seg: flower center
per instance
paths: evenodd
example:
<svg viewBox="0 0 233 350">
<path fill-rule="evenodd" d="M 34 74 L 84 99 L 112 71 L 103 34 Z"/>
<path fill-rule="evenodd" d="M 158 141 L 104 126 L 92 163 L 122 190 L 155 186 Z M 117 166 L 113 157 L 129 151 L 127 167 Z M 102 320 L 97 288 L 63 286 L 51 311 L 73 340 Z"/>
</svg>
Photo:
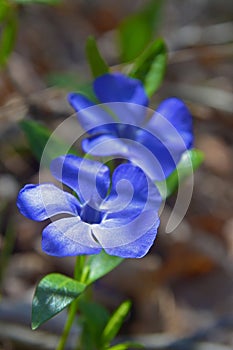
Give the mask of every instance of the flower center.
<svg viewBox="0 0 233 350">
<path fill-rule="evenodd" d="M 103 213 L 97 210 L 88 204 L 85 204 L 82 208 L 80 214 L 80 216 L 82 220 L 83 221 L 90 224 L 98 224 L 102 221 Z"/>
</svg>

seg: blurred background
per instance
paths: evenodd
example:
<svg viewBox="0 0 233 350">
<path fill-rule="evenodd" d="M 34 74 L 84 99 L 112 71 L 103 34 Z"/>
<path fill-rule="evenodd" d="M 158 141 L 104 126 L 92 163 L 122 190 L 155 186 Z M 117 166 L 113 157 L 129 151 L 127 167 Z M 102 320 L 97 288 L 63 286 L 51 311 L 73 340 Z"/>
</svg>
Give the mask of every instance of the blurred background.
<svg viewBox="0 0 233 350">
<path fill-rule="evenodd" d="M 124 338 L 142 341 L 148 349 L 233 350 L 233 177 L 233 82 L 232 60 L 233 56 L 233 2 L 229 0 L 165 0 L 157 19 L 152 38 L 163 37 L 168 47 L 168 65 L 164 82 L 153 98 L 150 106 L 155 107 L 163 99 L 170 96 L 181 97 L 188 105 L 194 118 L 195 146 L 205 153 L 205 161 L 195 174 L 195 184 L 192 201 L 185 218 L 173 233 L 164 234 L 166 223 L 175 201 L 175 195 L 168 200 L 162 214 L 160 230 L 154 246 L 145 258 L 128 260 L 96 284 L 94 291 L 95 298 L 112 311 L 126 298 L 132 299 L 133 307 L 120 336 Z M 53 349 L 66 315 L 62 313 L 35 332 L 30 331 L 31 302 L 36 283 L 47 273 L 58 272 L 73 275 L 73 259 L 57 259 L 43 254 L 40 247 L 42 224 L 27 220 L 18 213 L 15 203 L 18 191 L 24 184 L 38 182 L 39 163 L 33 154 L 23 132 L 19 126 L 20 121 L 27 118 L 41 122 L 53 131 L 72 111 L 66 99 L 67 92 L 77 90 L 92 78 L 85 57 L 85 42 L 89 35 L 95 36 L 100 50 L 109 65 L 116 70 L 119 63 L 119 40 L 116 29 L 127 16 L 140 11 L 150 1 L 64 0 L 55 6 L 36 4 L 21 5 L 17 8 L 18 31 L 14 49 L 5 66 L 0 71 L 0 289 L 0 350 L 29 349 Z M 39 175 L 46 180 L 50 177 L 48 172 Z M 141 33 L 132 32 L 132 38 Z"/>
</svg>

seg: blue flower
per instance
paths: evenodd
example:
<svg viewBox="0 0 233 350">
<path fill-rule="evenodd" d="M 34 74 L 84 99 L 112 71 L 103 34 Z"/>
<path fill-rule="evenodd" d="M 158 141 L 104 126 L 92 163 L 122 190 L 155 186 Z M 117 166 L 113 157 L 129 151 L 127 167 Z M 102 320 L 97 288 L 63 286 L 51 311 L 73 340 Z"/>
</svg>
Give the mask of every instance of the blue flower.
<svg viewBox="0 0 233 350">
<path fill-rule="evenodd" d="M 182 155 L 185 151 L 193 146 L 192 118 L 187 107 L 180 99 L 173 97 L 164 100 L 153 113 L 149 121 L 147 120 L 148 108 L 148 99 L 141 82 L 135 79 L 127 77 L 120 73 L 115 73 L 111 74 L 106 74 L 96 79 L 93 84 L 93 89 L 101 105 L 96 105 L 80 93 L 71 93 L 69 96 L 69 101 L 77 113 L 78 119 L 84 130 L 89 133 L 90 137 L 83 140 L 82 146 L 85 152 L 98 156 L 119 156 L 127 159 L 143 169 L 152 180 L 163 180 L 174 170 Z"/>
<path fill-rule="evenodd" d="M 54 177 L 71 189 L 72 193 L 63 190 L 51 183 L 47 183 L 36 185 L 27 185 L 19 192 L 17 203 L 20 212 L 29 219 L 41 221 L 51 218 L 52 222 L 42 231 L 42 249 L 48 254 L 60 257 L 87 254 L 98 254 L 103 248 L 108 254 L 122 257 L 137 258 L 144 256 L 154 242 L 159 224 L 158 211 L 161 204 L 161 197 L 157 189 L 140 168 L 129 163 L 118 166 L 113 173 L 111 186 L 109 168 L 101 163 L 76 157 L 72 154 L 54 159 L 51 164 L 51 171 Z"/>
</svg>

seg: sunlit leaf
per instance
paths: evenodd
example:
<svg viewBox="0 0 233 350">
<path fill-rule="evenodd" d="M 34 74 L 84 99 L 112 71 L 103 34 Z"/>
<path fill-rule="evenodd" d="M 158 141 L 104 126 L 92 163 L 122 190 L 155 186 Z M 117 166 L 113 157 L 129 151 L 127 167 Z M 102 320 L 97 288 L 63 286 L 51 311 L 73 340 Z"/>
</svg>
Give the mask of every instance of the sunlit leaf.
<svg viewBox="0 0 233 350">
<path fill-rule="evenodd" d="M 94 78 L 95 78 L 109 72 L 109 69 L 106 63 L 100 53 L 96 42 L 94 38 L 93 37 L 89 37 L 87 40 L 86 45 L 86 53 L 89 64 Z"/>
<path fill-rule="evenodd" d="M 131 349 L 142 349 L 145 347 L 142 345 L 137 343 L 131 342 L 125 342 L 127 343 L 123 343 L 115 345 L 107 349 L 110 350 L 126 350 L 130 348 Z"/>
<path fill-rule="evenodd" d="M 107 347 L 110 343 L 115 337 L 119 331 L 129 311 L 131 306 L 131 302 L 129 301 L 125 301 L 120 305 L 112 315 L 103 331 L 102 338 L 102 344 Z"/>
<path fill-rule="evenodd" d="M 177 169 L 167 178 L 165 182 L 156 182 L 156 184 L 163 198 L 167 198 L 168 197 L 176 191 L 178 187 L 180 182 L 181 182 L 188 177 L 192 175 L 195 170 L 199 168 L 199 167 L 202 163 L 204 159 L 204 153 L 197 149 L 192 149 L 187 151 L 182 155 L 182 158 L 178 164 Z"/>
<path fill-rule="evenodd" d="M 52 136 L 52 132 L 46 127 L 37 122 L 30 120 L 24 120 L 19 123 L 24 132 L 26 136 L 32 152 L 39 162 L 43 154 L 43 165 L 49 166 L 52 159 L 61 155 L 69 153 L 77 153 L 73 150 L 71 150 L 69 146 L 64 142 L 60 140 L 54 136 Z M 49 141 L 49 144 L 46 148 L 46 152 L 44 152 L 46 144 L 47 145 Z"/>
<path fill-rule="evenodd" d="M 131 15 L 124 20 L 120 25 L 118 30 L 121 55 L 122 61 L 128 61 L 132 60 L 136 57 L 142 52 L 152 39 L 158 26 L 161 16 L 161 9 L 163 2 L 162 0 L 151 0 L 141 11 Z"/>
<path fill-rule="evenodd" d="M 46 276 L 40 281 L 36 289 L 35 294 L 33 298 L 32 309 L 32 329 L 36 329 L 43 323 L 51 318 L 60 312 L 65 308 L 81 294 L 86 289 L 86 285 L 61 274 L 55 273 Z"/>
<path fill-rule="evenodd" d="M 116 256 L 111 256 L 106 253 L 102 250 L 102 252 L 101 253 L 96 255 L 92 255 L 87 261 L 85 266 L 84 267 L 83 273 L 86 274 L 86 279 L 84 279 L 84 282 L 88 284 L 92 283 L 96 280 L 102 277 L 108 273 L 120 264 L 123 260 L 124 259 Z"/>
<path fill-rule="evenodd" d="M 163 80 L 164 74 L 166 69 L 167 57 L 167 51 L 165 43 L 162 39 L 158 39 L 152 43 L 148 48 L 144 50 L 142 54 L 137 58 L 135 60 L 129 75 L 134 78 L 141 80 L 143 83 L 146 91 L 149 97 L 158 89 Z"/>
</svg>

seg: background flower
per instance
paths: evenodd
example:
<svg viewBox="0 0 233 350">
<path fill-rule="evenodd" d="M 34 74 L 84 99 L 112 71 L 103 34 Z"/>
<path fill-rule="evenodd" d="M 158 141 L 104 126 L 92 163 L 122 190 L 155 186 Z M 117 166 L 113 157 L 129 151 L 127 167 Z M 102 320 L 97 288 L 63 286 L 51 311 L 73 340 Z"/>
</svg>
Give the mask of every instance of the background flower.
<svg viewBox="0 0 233 350">
<path fill-rule="evenodd" d="M 82 159 L 72 155 L 55 158 L 51 165 L 51 170 L 56 179 L 62 182 L 75 192 L 76 196 L 60 189 L 52 184 L 27 185 L 19 192 L 17 203 L 18 207 L 22 214 L 31 219 L 41 221 L 58 215 L 64 215 L 43 229 L 42 238 L 42 249 L 47 253 L 58 257 L 84 254 L 98 254 L 103 248 L 108 254 L 132 258 L 145 256 L 152 244 L 156 236 L 159 223 L 158 212 L 161 202 L 161 197 L 157 189 L 146 176 L 141 169 L 131 164 L 123 164 L 116 168 L 113 174 L 111 188 L 109 193 L 110 176 L 108 167 L 98 162 Z"/>
<path fill-rule="evenodd" d="M 84 151 L 93 155 L 102 156 L 116 155 L 126 158 L 142 168 L 152 180 L 163 180 L 174 170 L 182 155 L 185 151 L 193 146 L 192 118 L 187 107 L 180 99 L 173 97 L 166 99 L 161 103 L 153 114 L 149 121 L 147 121 L 147 112 L 148 100 L 143 87 L 140 81 L 125 76 L 119 73 L 106 74 L 96 79 L 93 84 L 94 91 L 101 105 L 96 105 L 80 93 L 73 93 L 69 95 L 69 101 L 73 107 L 77 112 L 78 119 L 83 128 L 91 135 L 90 138 L 85 139 L 82 144 Z"/>
</svg>

